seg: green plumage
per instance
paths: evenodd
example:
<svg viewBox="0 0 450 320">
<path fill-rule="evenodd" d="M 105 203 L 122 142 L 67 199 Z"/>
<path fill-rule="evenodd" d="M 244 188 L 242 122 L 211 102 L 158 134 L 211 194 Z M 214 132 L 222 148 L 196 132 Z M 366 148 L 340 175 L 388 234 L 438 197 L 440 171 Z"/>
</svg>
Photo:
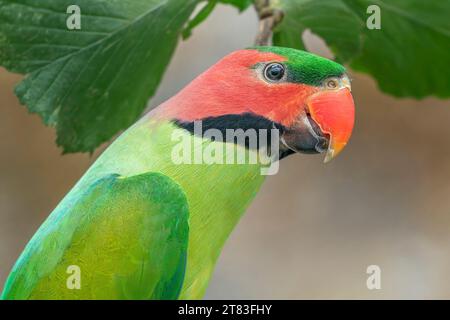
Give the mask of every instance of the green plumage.
<svg viewBox="0 0 450 320">
<path fill-rule="evenodd" d="M 177 142 L 172 137 L 175 126 L 168 122 L 156 122 L 147 117 L 131 128 L 110 146 L 54 211 L 32 239 L 16 264 L 5 286 L 2 299 L 193 299 L 202 297 L 224 242 L 263 181 L 258 165 L 240 165 L 174 164 L 171 158 L 171 152 Z M 66 271 L 70 265 L 79 266 L 81 271 L 81 289 L 68 289 L 66 283 L 69 276 Z M 199 141 L 204 145 L 217 143 L 195 137 L 185 132 L 186 138 Z M 230 144 L 227 148 L 240 148 Z"/>
<path fill-rule="evenodd" d="M 178 297 L 184 277 L 188 240 L 188 208 L 186 198 L 180 187 L 169 178 L 157 173 L 149 173 L 126 178 L 115 175 L 110 175 L 96 182 L 81 195 L 77 201 L 64 208 L 61 218 L 57 223 L 42 229 L 28 247 L 18 264 L 18 268 L 13 272 L 5 288 L 5 298 L 14 299 L 173 299 Z M 78 266 L 81 272 L 81 285 L 79 290 L 69 290 L 66 283 L 69 276 L 66 270 L 71 266 Z"/>
</svg>

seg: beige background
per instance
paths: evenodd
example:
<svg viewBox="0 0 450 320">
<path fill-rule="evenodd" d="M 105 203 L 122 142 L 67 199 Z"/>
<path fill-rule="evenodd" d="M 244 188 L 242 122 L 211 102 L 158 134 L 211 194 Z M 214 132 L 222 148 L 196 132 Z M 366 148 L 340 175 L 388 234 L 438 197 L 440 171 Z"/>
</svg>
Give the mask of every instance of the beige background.
<svg viewBox="0 0 450 320">
<path fill-rule="evenodd" d="M 353 87 L 357 108 L 357 124 L 351 143 L 342 155 L 330 164 L 324 165 L 321 157 L 296 155 L 282 162 L 280 173 L 269 179 L 225 247 L 206 297 L 217 298 L 450 298 L 450 284 L 448 280 L 450 259 L 450 102 L 431 99 L 420 101 L 395 99 L 381 93 L 370 77 L 353 73 Z M 94 160 L 86 155 L 62 155 L 54 142 L 54 131 L 43 126 L 37 116 L 28 114 L 25 108 L 20 106 L 12 92 L 14 85 L 22 78 L 0 69 L 0 288 L 23 247 L 48 214 Z M 251 10 L 239 16 L 233 8 L 221 6 L 208 21 L 195 31 L 192 39 L 180 45 L 156 97 L 149 103 L 152 107 L 175 93 L 203 70 L 231 51 L 251 45 L 256 31 L 256 16 Z M 366 267 L 377 263 L 382 269 L 382 290 L 370 292 L 366 287 Z M 317 41 L 311 40 L 312 49 L 321 48 Z"/>
</svg>

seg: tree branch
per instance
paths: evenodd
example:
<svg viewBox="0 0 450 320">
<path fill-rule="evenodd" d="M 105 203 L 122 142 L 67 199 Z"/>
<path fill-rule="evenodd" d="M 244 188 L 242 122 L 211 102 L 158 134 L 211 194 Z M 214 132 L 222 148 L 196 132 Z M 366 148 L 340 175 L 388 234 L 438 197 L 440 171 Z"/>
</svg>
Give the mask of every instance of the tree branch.
<svg viewBox="0 0 450 320">
<path fill-rule="evenodd" d="M 271 44 L 273 30 L 282 20 L 284 15 L 282 11 L 273 7 L 271 0 L 254 0 L 254 6 L 259 18 L 259 30 L 255 41 L 255 45 L 260 46 L 267 46 Z"/>
</svg>

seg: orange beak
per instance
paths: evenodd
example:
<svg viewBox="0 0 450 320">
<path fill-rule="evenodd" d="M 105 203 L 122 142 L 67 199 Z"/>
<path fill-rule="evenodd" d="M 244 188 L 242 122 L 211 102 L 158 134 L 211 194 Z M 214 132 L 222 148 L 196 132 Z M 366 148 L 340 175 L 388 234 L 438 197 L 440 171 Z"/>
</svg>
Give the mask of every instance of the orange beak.
<svg viewBox="0 0 450 320">
<path fill-rule="evenodd" d="M 323 133 L 330 136 L 329 146 L 325 158 L 325 163 L 329 162 L 341 152 L 349 140 L 354 126 L 355 112 L 354 102 L 349 87 L 345 87 L 341 89 L 335 90 L 320 91 L 309 98 L 307 103 L 311 117 L 319 126 Z"/>
</svg>

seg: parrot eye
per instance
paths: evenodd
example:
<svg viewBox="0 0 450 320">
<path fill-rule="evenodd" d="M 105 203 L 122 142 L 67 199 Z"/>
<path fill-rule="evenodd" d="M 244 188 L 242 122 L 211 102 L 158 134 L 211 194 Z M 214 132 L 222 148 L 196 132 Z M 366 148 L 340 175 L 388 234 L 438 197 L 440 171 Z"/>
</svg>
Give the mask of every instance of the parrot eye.
<svg viewBox="0 0 450 320">
<path fill-rule="evenodd" d="M 268 81 L 273 82 L 277 82 L 281 80 L 284 76 L 285 72 L 285 66 L 279 63 L 272 63 L 268 65 L 267 65 L 264 71 L 264 76 Z"/>
<path fill-rule="evenodd" d="M 330 89 L 335 89 L 339 87 L 339 81 L 337 79 L 333 78 L 331 79 L 327 79 L 325 83 L 327 88 Z"/>
</svg>

